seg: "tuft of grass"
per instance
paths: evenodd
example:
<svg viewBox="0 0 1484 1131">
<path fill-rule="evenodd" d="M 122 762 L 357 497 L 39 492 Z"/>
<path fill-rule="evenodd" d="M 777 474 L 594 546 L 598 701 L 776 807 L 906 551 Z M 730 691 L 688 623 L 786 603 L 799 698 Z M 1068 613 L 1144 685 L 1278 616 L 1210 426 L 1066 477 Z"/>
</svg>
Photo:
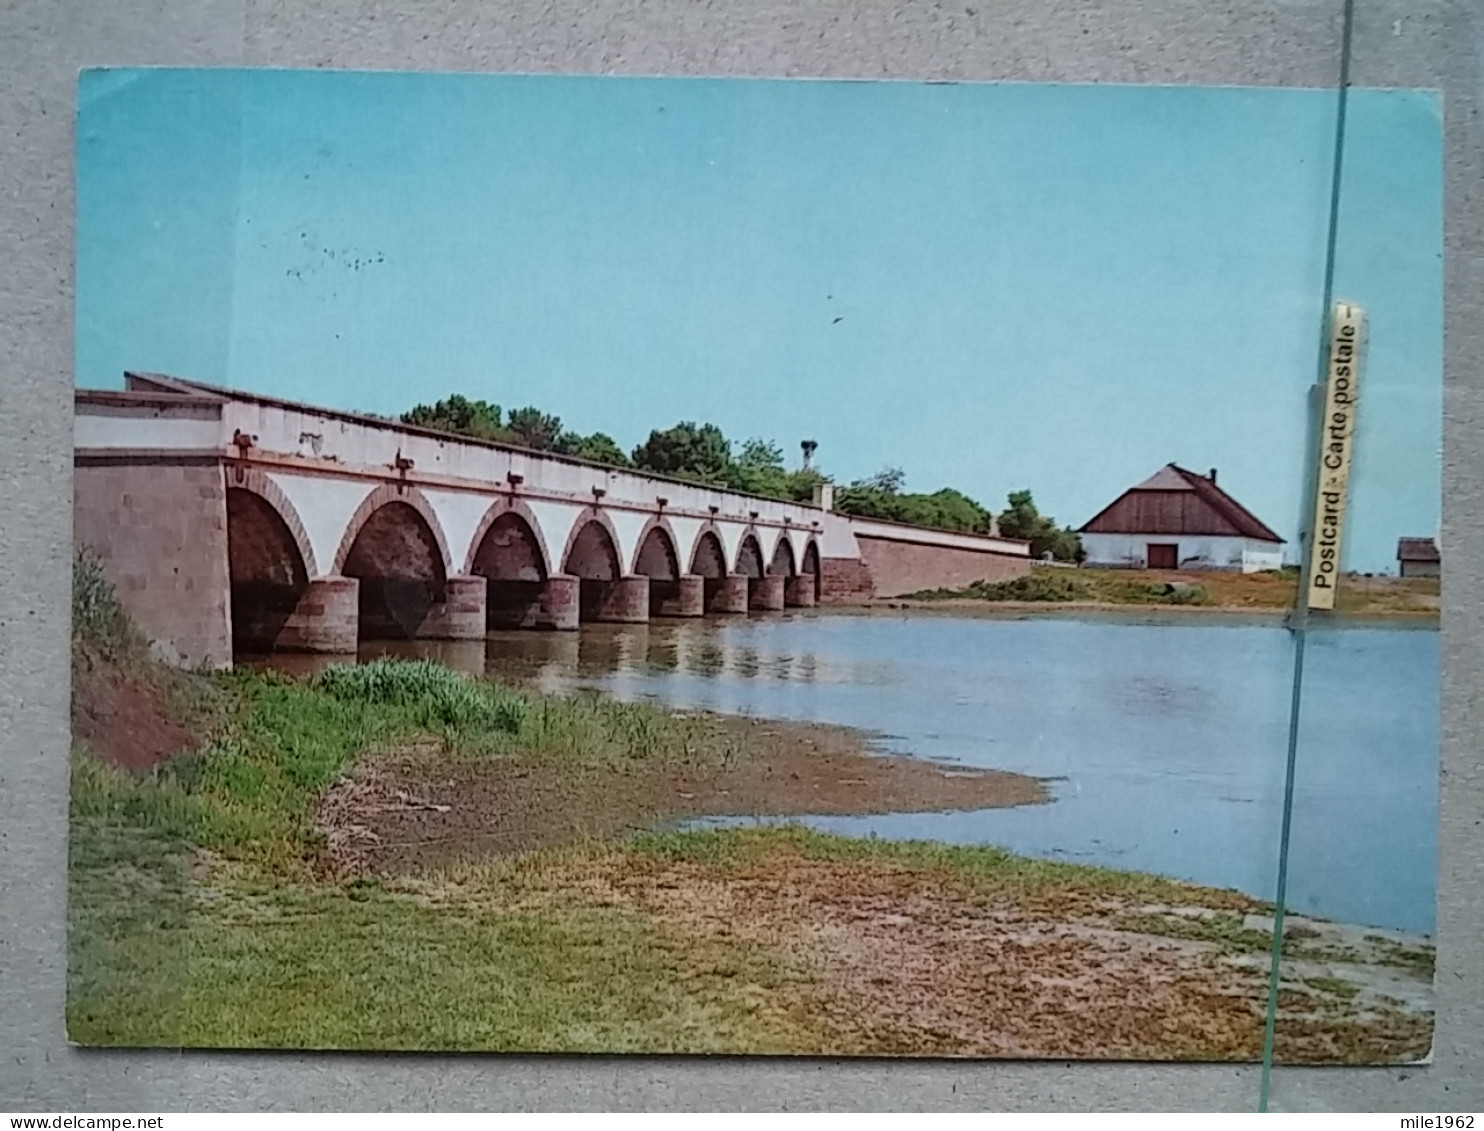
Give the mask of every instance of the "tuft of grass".
<svg viewBox="0 0 1484 1131">
<path fill-rule="evenodd" d="M 732 764 L 740 755 L 738 744 L 722 727 L 706 716 L 678 715 L 647 703 L 625 703 L 593 692 L 566 697 L 544 696 L 531 698 L 522 726 L 513 744 L 525 752 L 586 765 L 620 766 L 626 763 L 657 763 L 685 767 Z"/>
<path fill-rule="evenodd" d="M 105 575 L 101 561 L 92 551 L 80 547 L 74 555 L 72 579 L 72 633 L 74 641 L 90 647 L 106 659 L 114 661 L 137 658 L 145 653 L 145 642 L 118 599 L 115 589 Z"/>
<path fill-rule="evenodd" d="M 321 672 L 313 680 L 313 686 L 333 699 L 347 703 L 398 708 L 409 713 L 411 719 L 424 728 L 514 734 L 520 732 L 528 706 L 525 697 L 488 682 L 473 680 L 432 661 L 383 657 L 369 663 L 332 665 Z"/>
</svg>

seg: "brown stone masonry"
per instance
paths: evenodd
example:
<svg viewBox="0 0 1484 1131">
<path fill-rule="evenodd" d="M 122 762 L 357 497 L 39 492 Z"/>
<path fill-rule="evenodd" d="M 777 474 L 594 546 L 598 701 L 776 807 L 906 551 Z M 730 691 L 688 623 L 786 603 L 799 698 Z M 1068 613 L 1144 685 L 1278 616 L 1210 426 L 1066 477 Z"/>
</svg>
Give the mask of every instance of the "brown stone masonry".
<svg viewBox="0 0 1484 1131">
<path fill-rule="evenodd" d="M 359 583 L 356 578 L 336 577 L 310 580 L 293 613 L 284 623 L 272 645 L 275 650 L 346 655 L 354 654 L 357 650 L 359 610 L 358 595 Z"/>
<path fill-rule="evenodd" d="M 457 576 L 446 579 L 445 600 L 434 604 L 416 633 L 418 638 L 436 640 L 475 640 L 484 638 L 486 631 L 486 579 L 479 576 Z"/>
<path fill-rule="evenodd" d="M 650 578 L 644 575 L 630 575 L 605 583 L 598 583 L 604 586 L 592 619 L 600 621 L 623 623 L 647 623 L 649 616 Z"/>
<path fill-rule="evenodd" d="M 542 585 L 540 603 L 540 625 L 561 631 L 576 631 L 579 627 L 580 599 L 580 582 L 578 577 L 559 575 L 550 578 Z"/>
<path fill-rule="evenodd" d="M 941 588 L 958 589 L 980 580 L 995 582 L 1027 575 L 1032 564 L 1029 557 L 884 539 L 858 535 L 857 540 L 869 586 L 875 597 L 893 597 L 923 590 Z M 828 587 L 830 558 L 825 560 L 825 580 Z"/>
<path fill-rule="evenodd" d="M 799 607 L 804 608 L 813 607 L 817 604 L 816 589 L 817 578 L 815 574 L 807 573 L 786 578 L 785 587 L 785 606 L 790 607 Z"/>
<path fill-rule="evenodd" d="M 652 582 L 651 587 L 651 613 L 656 616 L 671 617 L 698 617 L 703 615 L 705 610 L 705 579 L 698 575 L 683 575 L 673 582 Z"/>
<path fill-rule="evenodd" d="M 74 488 L 74 544 L 97 554 L 122 603 L 143 632 L 158 645 L 166 659 L 187 665 L 230 666 L 232 657 L 225 490 L 222 464 L 214 456 L 163 458 L 157 455 L 139 457 L 137 463 L 128 454 L 76 457 Z"/>
<path fill-rule="evenodd" d="M 749 609 L 757 611 L 779 611 L 785 607 L 785 594 L 784 589 L 786 578 L 782 576 L 772 575 L 749 579 Z"/>
<path fill-rule="evenodd" d="M 870 599 L 874 594 L 871 572 L 865 561 L 853 558 L 822 558 L 821 566 L 819 604 L 824 605 L 847 605 L 860 604 Z"/>
<path fill-rule="evenodd" d="M 716 580 L 715 590 L 708 603 L 706 611 L 715 614 L 746 614 L 748 607 L 749 578 L 740 574 L 731 574 Z"/>
</svg>

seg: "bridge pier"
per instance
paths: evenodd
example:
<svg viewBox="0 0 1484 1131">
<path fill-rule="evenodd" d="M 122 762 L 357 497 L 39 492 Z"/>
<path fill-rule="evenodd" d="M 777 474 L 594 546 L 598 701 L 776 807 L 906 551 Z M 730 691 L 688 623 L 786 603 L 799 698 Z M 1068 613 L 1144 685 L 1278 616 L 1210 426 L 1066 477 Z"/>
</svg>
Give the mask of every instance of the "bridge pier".
<svg viewBox="0 0 1484 1131">
<path fill-rule="evenodd" d="M 673 582 L 655 582 L 651 589 L 651 615 L 667 617 L 699 617 L 705 613 L 705 579 L 699 575 L 683 575 Z M 659 600 L 654 599 L 661 594 L 665 595 Z"/>
<path fill-rule="evenodd" d="M 784 592 L 785 603 L 786 607 L 810 608 L 817 605 L 815 574 L 799 574 L 786 578 Z"/>
<path fill-rule="evenodd" d="M 357 651 L 359 614 L 359 581 L 355 578 L 336 576 L 310 580 L 292 612 L 285 621 L 272 646 L 275 650 L 350 655 Z"/>
<path fill-rule="evenodd" d="M 705 611 L 716 614 L 744 614 L 748 611 L 749 578 L 740 574 L 729 574 L 718 579 L 714 592 Z"/>
<path fill-rule="evenodd" d="M 749 579 L 749 595 L 748 606 L 751 611 L 782 611 L 785 607 L 785 583 L 787 579 L 782 576 L 766 576 Z"/>
<path fill-rule="evenodd" d="M 575 631 L 579 629 L 580 613 L 580 579 L 574 576 L 555 575 L 548 578 L 541 586 L 539 604 L 539 626 L 562 631 Z"/>
<path fill-rule="evenodd" d="M 434 604 L 420 626 L 413 633 L 414 638 L 430 640 L 466 640 L 483 639 L 487 630 L 486 597 L 486 579 L 481 576 L 451 576 L 446 579 L 444 601 Z"/>
<path fill-rule="evenodd" d="M 603 584 L 597 597 L 592 620 L 617 623 L 647 623 L 649 619 L 650 578 L 646 575 L 628 575 Z"/>
</svg>

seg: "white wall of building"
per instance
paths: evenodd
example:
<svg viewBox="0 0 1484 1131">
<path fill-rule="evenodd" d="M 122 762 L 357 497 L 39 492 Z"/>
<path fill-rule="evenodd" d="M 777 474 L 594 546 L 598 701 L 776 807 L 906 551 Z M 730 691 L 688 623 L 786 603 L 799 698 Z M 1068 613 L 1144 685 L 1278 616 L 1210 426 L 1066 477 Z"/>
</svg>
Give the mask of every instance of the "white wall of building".
<svg viewBox="0 0 1484 1131">
<path fill-rule="evenodd" d="M 1282 565 L 1282 544 L 1233 536 L 1194 535 L 1190 536 L 1085 533 L 1080 536 L 1086 555 L 1085 565 L 1121 568 L 1147 568 L 1147 548 L 1149 544 L 1176 544 L 1179 568 L 1237 570 L 1248 573 L 1276 569 Z"/>
</svg>

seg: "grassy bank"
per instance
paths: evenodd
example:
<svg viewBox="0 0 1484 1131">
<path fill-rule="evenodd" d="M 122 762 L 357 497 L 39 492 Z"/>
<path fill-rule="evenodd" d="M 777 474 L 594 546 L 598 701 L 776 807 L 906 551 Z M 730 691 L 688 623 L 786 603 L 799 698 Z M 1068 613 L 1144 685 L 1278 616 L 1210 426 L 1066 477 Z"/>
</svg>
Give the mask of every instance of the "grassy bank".
<svg viewBox="0 0 1484 1131">
<path fill-rule="evenodd" d="M 1298 580 L 1296 570 L 1255 574 L 1035 567 L 1028 575 L 1001 582 L 977 582 L 961 589 L 923 590 L 894 600 L 902 602 L 984 604 L 1054 608 L 1125 607 L 1239 611 L 1280 614 L 1294 607 Z M 1439 579 L 1408 579 L 1351 575 L 1343 578 L 1337 597 L 1337 613 L 1355 616 L 1436 618 L 1439 611 Z"/>
<path fill-rule="evenodd" d="M 655 825 L 659 815 L 863 809 L 884 803 L 951 808 L 960 788 L 975 806 L 1035 801 L 1016 776 L 949 777 L 875 758 L 872 781 L 843 735 L 683 713 L 589 696 L 561 699 L 462 677 L 429 662 L 381 661 L 299 680 L 259 673 L 192 675 L 155 666 L 103 592 L 78 619 L 73 713 L 89 737 L 73 751 L 68 1026 L 73 1041 L 104 1045 L 473 1050 L 1250 1058 L 1260 1049 L 1267 908 L 1250 898 L 1146 875 L 1025 859 L 998 850 L 827 836 L 795 827 L 679 831 Z M 1293 1060 L 1402 1060 L 1426 1052 L 1431 1012 L 1408 1002 L 1425 985 L 1432 951 L 1405 940 L 1350 938 L 1321 923 L 1302 936 L 1303 962 L 1284 989 L 1279 1054 Z M 372 849 L 343 851 L 346 836 Z"/>
</svg>

